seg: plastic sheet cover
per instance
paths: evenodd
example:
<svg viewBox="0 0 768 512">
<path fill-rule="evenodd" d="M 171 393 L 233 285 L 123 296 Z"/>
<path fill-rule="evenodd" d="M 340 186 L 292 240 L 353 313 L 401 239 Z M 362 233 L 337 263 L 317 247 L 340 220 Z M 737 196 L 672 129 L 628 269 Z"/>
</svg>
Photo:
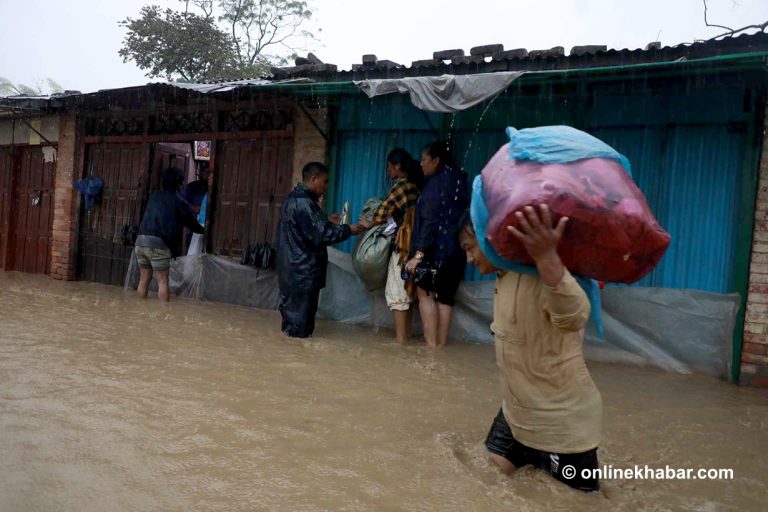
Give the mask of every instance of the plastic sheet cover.
<svg viewBox="0 0 768 512">
<path fill-rule="evenodd" d="M 447 113 L 454 113 L 471 107 L 502 92 L 515 80 L 525 72 L 497 72 L 491 73 L 413 77 L 390 79 L 367 80 L 354 82 L 368 97 L 372 98 L 376 96 L 394 93 L 408 93 L 413 106 L 425 111 Z"/>
<path fill-rule="evenodd" d="M 597 341 L 593 325 L 588 325 L 585 340 L 585 356 L 588 360 L 658 367 L 668 371 L 682 373 L 701 373 L 725 379 L 730 373 L 732 337 L 740 301 L 739 296 L 689 290 L 627 286 L 609 286 L 602 291 L 602 312 L 605 329 L 605 341 Z M 278 309 L 279 291 L 276 272 L 255 269 L 225 257 L 203 254 L 178 258 L 172 262 L 170 278 L 171 292 L 177 296 L 269 309 Z M 381 290 L 370 294 L 354 272 L 350 255 L 330 247 L 327 286 L 321 293 L 318 316 L 322 319 L 380 329 L 393 327 L 393 321 Z M 480 343 L 493 343 L 491 325 L 495 285 L 493 281 L 462 282 L 457 293 L 451 333 L 451 340 Z M 138 283 L 138 267 L 133 257 L 126 278 L 125 287 L 135 289 Z M 421 332 L 417 309 L 414 315 L 414 333 Z"/>
<path fill-rule="evenodd" d="M 237 261 L 225 257 L 207 254 L 200 255 L 180 257 L 172 261 L 170 273 L 170 290 L 173 295 L 181 297 L 233 304 L 264 309 L 277 309 L 279 302 L 279 288 L 276 270 L 261 270 L 242 265 Z M 136 289 L 139 278 L 139 269 L 134 256 L 132 256 L 125 282 L 125 288 Z M 153 279 L 150 290 L 156 292 L 156 283 Z"/>
<path fill-rule="evenodd" d="M 585 356 L 587 360 L 655 367 L 677 373 L 701 373 L 725 379 L 730 375 L 733 333 L 740 302 L 738 294 L 721 294 L 701 291 L 631 286 L 607 286 L 601 293 L 605 340 L 596 338 L 594 324 L 589 322 L 585 339 Z M 331 248 L 329 254 L 328 285 L 321 295 L 320 314 L 324 319 L 376 328 L 393 329 L 393 320 L 381 291 L 369 293 L 353 271 L 349 255 Z M 491 328 L 495 281 L 464 281 L 457 292 L 450 339 L 468 342 L 493 343 Z M 414 333 L 421 332 L 417 309 L 414 313 Z"/>
</svg>

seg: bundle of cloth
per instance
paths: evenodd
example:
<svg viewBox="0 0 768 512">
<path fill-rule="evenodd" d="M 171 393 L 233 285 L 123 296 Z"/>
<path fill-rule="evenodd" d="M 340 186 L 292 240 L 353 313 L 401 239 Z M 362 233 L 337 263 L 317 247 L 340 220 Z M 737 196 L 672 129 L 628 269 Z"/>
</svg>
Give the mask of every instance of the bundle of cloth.
<svg viewBox="0 0 768 512">
<path fill-rule="evenodd" d="M 598 334 L 602 334 L 599 282 L 622 283 L 635 282 L 651 271 L 662 258 L 671 240 L 670 235 L 657 222 L 643 194 L 632 180 L 630 164 L 626 157 L 595 137 L 569 126 L 547 126 L 517 130 L 509 127 L 506 132 L 510 140 L 494 155 L 474 181 L 471 214 L 481 247 L 492 263 L 499 268 L 531 274 L 537 273 L 532 260 L 522 244 L 507 228 L 519 226 L 515 213 L 527 206 L 549 205 L 555 222 L 565 215 L 570 219 L 558 252 L 564 264 L 577 278 L 592 302 L 592 312 Z"/>
<path fill-rule="evenodd" d="M 519 130 L 508 128 L 510 142 L 499 150 L 482 171 L 484 198 L 490 214 L 486 236 L 499 255 L 508 260 L 524 264 L 533 264 L 522 244 L 506 227 L 518 225 L 514 213 L 527 205 L 548 204 L 556 220 L 565 215 L 571 220 L 558 251 L 566 267 L 577 275 L 614 283 L 634 283 L 649 273 L 660 261 L 671 240 L 669 234 L 660 226 L 650 209 L 643 194 L 632 180 L 630 164 L 626 158 L 601 141 L 586 133 L 567 126 L 552 126 Z"/>
</svg>

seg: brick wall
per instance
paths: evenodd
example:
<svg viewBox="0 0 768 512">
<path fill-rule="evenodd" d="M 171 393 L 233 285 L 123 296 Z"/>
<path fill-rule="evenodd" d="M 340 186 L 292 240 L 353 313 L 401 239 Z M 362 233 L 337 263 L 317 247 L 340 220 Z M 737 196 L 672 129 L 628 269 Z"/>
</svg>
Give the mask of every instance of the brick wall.
<svg viewBox="0 0 768 512">
<path fill-rule="evenodd" d="M 755 215 L 755 220 L 746 314 L 744 330 L 744 341 L 741 359 L 742 361 L 740 384 L 768 387 L 768 124 L 763 133 L 763 143 L 760 161 L 758 192 Z M 768 122 L 768 108 L 764 119 Z"/>
<path fill-rule="evenodd" d="M 327 145 L 326 141 L 311 122 L 306 113 L 297 107 L 294 112 L 294 160 L 292 181 L 294 185 L 301 181 L 301 171 L 304 165 L 311 161 L 318 161 L 328 164 Z M 327 135 L 330 125 L 326 108 L 306 108 L 308 112 Z"/>
<path fill-rule="evenodd" d="M 72 187 L 73 176 L 78 175 L 75 171 L 76 161 L 76 119 L 74 115 L 65 115 L 60 118 L 55 184 L 54 199 L 54 215 L 52 232 L 51 277 L 62 280 L 75 280 L 76 216 L 77 197 Z"/>
</svg>

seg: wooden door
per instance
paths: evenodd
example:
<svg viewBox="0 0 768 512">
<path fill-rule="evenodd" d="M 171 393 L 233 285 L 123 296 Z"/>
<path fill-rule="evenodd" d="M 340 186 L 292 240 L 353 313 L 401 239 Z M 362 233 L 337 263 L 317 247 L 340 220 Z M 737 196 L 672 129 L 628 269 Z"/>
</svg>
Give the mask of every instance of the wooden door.
<svg viewBox="0 0 768 512">
<path fill-rule="evenodd" d="M 103 179 L 104 185 L 101 202 L 90 210 L 83 210 L 79 236 L 78 267 L 78 278 L 83 280 L 115 285 L 123 285 L 133 248 L 122 245 L 121 231 L 124 225 L 138 225 L 141 218 L 141 206 L 146 192 L 144 186 L 148 161 L 148 146 L 138 144 L 97 144 L 86 146 L 86 170 Z"/>
<path fill-rule="evenodd" d="M 16 149 L 11 188 L 11 202 L 7 251 L 7 269 L 32 273 L 47 274 L 50 270 L 53 215 L 54 211 L 53 205 L 55 165 L 55 160 L 45 161 L 43 155 L 43 148 L 39 146 L 25 146 Z"/>
<path fill-rule="evenodd" d="M 225 255 L 239 256 L 248 245 L 266 241 L 273 243 L 282 201 L 290 190 L 292 170 L 292 139 L 288 137 L 266 137 L 257 139 L 222 141 L 217 149 L 216 172 L 215 212 L 212 219 L 213 247 L 214 253 Z"/>
</svg>

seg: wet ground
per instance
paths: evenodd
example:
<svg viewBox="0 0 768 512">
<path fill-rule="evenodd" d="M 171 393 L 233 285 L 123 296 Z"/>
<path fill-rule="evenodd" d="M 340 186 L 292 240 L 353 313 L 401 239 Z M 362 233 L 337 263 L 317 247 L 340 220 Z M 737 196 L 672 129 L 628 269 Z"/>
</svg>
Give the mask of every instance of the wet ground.
<svg viewBox="0 0 768 512">
<path fill-rule="evenodd" d="M 316 337 L 304 342 L 286 339 L 280 334 L 278 313 L 181 299 L 163 307 L 155 300 L 143 302 L 119 288 L 83 283 L 62 283 L 43 277 L 0 272 L 0 511 L 320 511 L 499 511 L 630 511 L 643 510 L 738 511 L 766 510 L 768 497 L 768 395 L 765 391 L 741 388 L 706 377 L 677 375 L 619 365 L 589 364 L 605 403 L 604 441 L 599 451 L 600 463 L 620 467 L 733 468 L 734 480 L 603 480 L 601 492 L 586 495 L 571 490 L 529 467 L 508 479 L 486 462 L 481 443 L 500 404 L 494 355 L 490 346 L 454 344 L 433 353 L 417 343 L 403 347 L 391 342 L 388 335 L 320 321 Z"/>
</svg>

